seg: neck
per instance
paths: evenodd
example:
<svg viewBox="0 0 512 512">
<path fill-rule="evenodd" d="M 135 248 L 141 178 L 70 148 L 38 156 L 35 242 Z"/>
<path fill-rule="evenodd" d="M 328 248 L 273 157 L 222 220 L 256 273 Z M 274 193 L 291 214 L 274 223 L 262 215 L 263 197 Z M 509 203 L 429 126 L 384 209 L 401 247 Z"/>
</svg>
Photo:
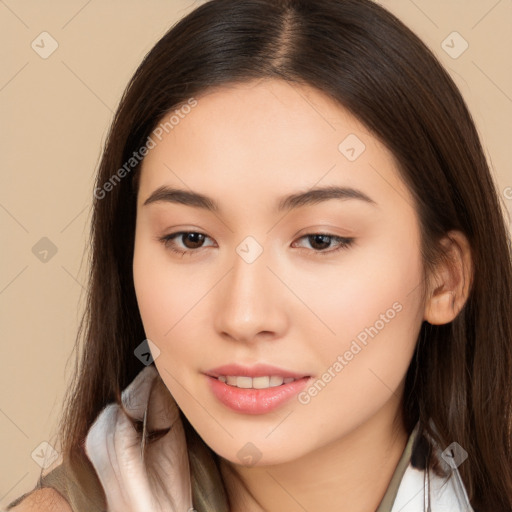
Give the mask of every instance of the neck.
<svg viewBox="0 0 512 512">
<path fill-rule="evenodd" d="M 407 443 L 408 435 L 403 425 L 400 403 L 394 396 L 378 413 L 343 437 L 295 460 L 274 465 L 245 467 L 220 458 L 220 469 L 228 494 L 231 512 L 275 512 L 285 510 L 292 512 L 303 512 L 307 510 L 317 510 L 343 512 L 362 512 L 375 511 L 379 506 Z"/>
</svg>

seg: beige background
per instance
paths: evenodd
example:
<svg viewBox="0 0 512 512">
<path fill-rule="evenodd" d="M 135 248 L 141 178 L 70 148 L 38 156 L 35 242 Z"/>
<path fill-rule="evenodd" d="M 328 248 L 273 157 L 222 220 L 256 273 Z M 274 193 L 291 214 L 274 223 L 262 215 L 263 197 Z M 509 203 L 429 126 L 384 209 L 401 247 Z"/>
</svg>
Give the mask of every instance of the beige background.
<svg viewBox="0 0 512 512">
<path fill-rule="evenodd" d="M 54 443 L 56 423 L 68 376 L 72 370 L 72 349 L 83 304 L 86 269 L 86 243 L 94 175 L 106 133 L 124 87 L 145 54 L 175 21 L 190 11 L 198 2 L 179 0 L 76 0 L 70 1 L 0 0 L 0 83 L 1 153 L 0 224 L 2 232 L 2 262 L 0 273 L 1 342 L 0 379 L 0 508 L 35 485 L 40 469 L 31 455 L 42 442 Z M 468 102 L 480 132 L 506 208 L 512 212 L 511 126 L 512 106 L 512 3 L 508 0 L 382 0 L 382 4 L 396 14 L 430 46 L 450 72 Z M 455 60 L 440 45 L 455 30 L 470 44 L 467 50 Z M 45 30 L 59 43 L 56 51 L 44 60 L 30 45 Z M 31 250 L 45 236 L 56 248 L 56 254 L 49 252 L 44 263 Z"/>
</svg>

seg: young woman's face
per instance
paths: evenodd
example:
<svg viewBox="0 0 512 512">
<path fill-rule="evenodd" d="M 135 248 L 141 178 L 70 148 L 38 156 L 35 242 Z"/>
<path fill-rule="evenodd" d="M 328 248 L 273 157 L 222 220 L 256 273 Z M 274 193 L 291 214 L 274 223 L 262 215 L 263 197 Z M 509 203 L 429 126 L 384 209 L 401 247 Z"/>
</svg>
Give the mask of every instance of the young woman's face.
<svg viewBox="0 0 512 512">
<path fill-rule="evenodd" d="M 235 463 L 267 464 L 290 461 L 339 441 L 367 425 L 388 429 L 400 409 L 404 381 L 424 315 L 419 223 L 410 193 L 401 180 L 391 153 L 355 118 L 317 90 L 273 80 L 226 87 L 197 98 L 195 107 L 184 109 L 158 140 L 143 162 L 139 187 L 133 271 L 137 298 L 147 338 L 159 349 L 152 352 L 160 375 L 191 424 L 214 452 Z M 270 384 L 280 384 L 287 371 L 298 380 L 265 389 Z M 208 374 L 231 376 L 227 384 Z M 235 364 L 241 368 L 214 369 Z"/>
</svg>

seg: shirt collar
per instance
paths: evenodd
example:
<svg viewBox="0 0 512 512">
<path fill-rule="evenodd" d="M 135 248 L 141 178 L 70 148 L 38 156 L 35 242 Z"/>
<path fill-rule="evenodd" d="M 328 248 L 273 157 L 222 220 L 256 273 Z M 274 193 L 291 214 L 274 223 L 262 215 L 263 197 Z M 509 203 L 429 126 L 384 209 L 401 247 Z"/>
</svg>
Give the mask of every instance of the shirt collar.
<svg viewBox="0 0 512 512">
<path fill-rule="evenodd" d="M 392 507 L 405 472 L 410 462 L 414 443 L 416 438 L 419 426 L 419 422 L 418 422 L 410 435 L 404 450 L 392 477 L 385 494 L 376 512 L 388 512 Z"/>
</svg>

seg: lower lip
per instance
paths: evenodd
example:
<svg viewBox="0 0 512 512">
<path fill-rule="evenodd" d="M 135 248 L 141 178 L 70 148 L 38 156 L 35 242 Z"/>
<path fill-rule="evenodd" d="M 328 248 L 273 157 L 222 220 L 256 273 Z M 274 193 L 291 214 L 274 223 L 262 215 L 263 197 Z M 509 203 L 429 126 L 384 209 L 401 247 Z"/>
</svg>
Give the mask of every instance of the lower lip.
<svg viewBox="0 0 512 512">
<path fill-rule="evenodd" d="M 262 389 L 247 389 L 231 386 L 218 380 L 217 378 L 206 376 L 211 390 L 218 400 L 226 406 L 235 411 L 246 414 L 263 414 L 275 410 L 301 391 L 306 387 L 310 377 L 306 377 L 278 386 Z"/>
</svg>

